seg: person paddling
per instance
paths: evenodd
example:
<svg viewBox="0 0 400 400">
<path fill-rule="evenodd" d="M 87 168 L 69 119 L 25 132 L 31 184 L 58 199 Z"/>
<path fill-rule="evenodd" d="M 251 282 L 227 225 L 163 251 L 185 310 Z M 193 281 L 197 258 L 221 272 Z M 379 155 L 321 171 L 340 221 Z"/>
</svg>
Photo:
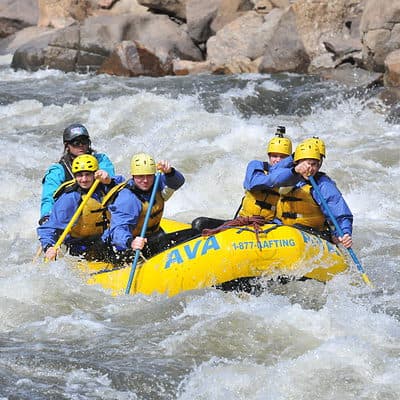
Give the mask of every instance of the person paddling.
<svg viewBox="0 0 400 400">
<path fill-rule="evenodd" d="M 79 123 L 75 123 L 66 127 L 63 133 L 64 152 L 59 162 L 52 164 L 47 170 L 42 181 L 42 190 L 39 226 L 48 220 L 53 208 L 54 202 L 53 196 L 55 192 L 61 184 L 69 180 L 73 179 L 73 173 L 71 169 L 73 160 L 78 156 L 84 154 L 90 154 L 94 156 L 99 164 L 99 168 L 107 172 L 111 177 L 115 175 L 114 166 L 106 154 L 102 153 L 98 153 L 92 149 L 91 142 L 88 131 L 85 126 Z"/>
<path fill-rule="evenodd" d="M 56 200 L 48 220 L 37 228 L 37 233 L 47 260 L 53 260 L 56 258 L 58 249 L 54 247 L 58 239 L 73 217 L 84 197 L 95 183 L 95 179 L 101 181 L 89 200 L 88 198 L 81 214 L 74 225 L 73 225 L 64 242 L 67 246 L 71 255 L 85 255 L 101 236 L 104 231 L 107 220 L 104 210 L 101 205 L 102 197 L 114 186 L 120 183 L 125 179 L 121 176 L 116 176 L 111 178 L 107 172 L 99 169 L 99 165 L 97 159 L 92 155 L 85 154 L 77 156 L 73 161 L 71 169 L 74 179 L 67 182 L 60 186 L 54 196 Z"/>
<path fill-rule="evenodd" d="M 291 168 L 290 163 L 285 169 L 292 171 L 294 177 L 297 177 L 298 182 L 288 191 L 281 193 L 277 207 L 276 218 L 283 223 L 289 225 L 296 225 L 311 228 L 321 232 L 331 231 L 330 217 L 325 209 L 319 196 L 315 193 L 308 177 L 313 176 L 319 189 L 334 217 L 337 221 L 344 234 L 341 236 L 334 228 L 332 234 L 332 240 L 336 243 L 340 243 L 346 248 L 352 247 L 352 232 L 353 216 L 347 204 L 335 183 L 328 175 L 320 171 L 323 157 L 325 154 L 325 147 L 322 148 L 313 137 L 304 141 L 298 145 L 295 151 L 293 160 L 295 168 Z"/>
<path fill-rule="evenodd" d="M 161 249 L 156 250 L 155 247 L 159 248 L 162 238 L 158 234 L 163 232 L 160 225 L 164 210 L 164 204 L 185 182 L 184 176 L 167 161 L 163 160 L 156 163 L 151 155 L 144 153 L 134 154 L 131 160 L 131 172 L 132 178 L 118 188 L 114 189 L 115 193 L 110 193 L 110 198 L 102 202 L 106 205 L 110 214 L 110 226 L 104 233 L 102 237 L 104 243 L 114 247 L 117 252 L 124 252 L 131 250 L 144 250 L 145 255 L 149 257 Z M 157 190 L 154 204 L 152 208 L 146 231 L 146 237 L 141 237 L 140 234 L 148 207 L 157 170 L 162 173 L 159 186 Z"/>
</svg>

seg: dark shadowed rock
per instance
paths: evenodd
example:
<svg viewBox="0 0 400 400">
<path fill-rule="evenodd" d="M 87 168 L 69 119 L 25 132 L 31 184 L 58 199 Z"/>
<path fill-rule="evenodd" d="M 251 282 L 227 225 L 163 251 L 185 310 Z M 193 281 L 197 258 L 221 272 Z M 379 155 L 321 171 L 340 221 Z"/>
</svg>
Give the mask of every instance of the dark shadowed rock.
<svg viewBox="0 0 400 400">
<path fill-rule="evenodd" d="M 23 69 L 35 71 L 39 69 L 45 65 L 46 50 L 50 41 L 51 41 L 54 36 L 55 32 L 50 32 L 38 38 L 36 38 L 20 47 L 16 50 L 13 56 L 11 67 L 15 69 Z"/>
<path fill-rule="evenodd" d="M 15 19 L 7 19 L 9 18 L 0 17 L 0 39 L 7 37 L 15 33 L 20 30 L 29 26 L 29 24 L 23 21 Z"/>
<path fill-rule="evenodd" d="M 162 13 L 171 16 L 175 17 L 182 20 L 186 20 L 186 6 L 187 0 L 136 0 L 140 5 L 148 7 L 152 11 L 158 13 Z"/>
<path fill-rule="evenodd" d="M 124 41 L 117 45 L 113 53 L 107 58 L 99 69 L 97 73 L 106 73 L 111 75 L 115 75 L 131 77 L 140 76 L 142 75 L 147 76 L 158 77 L 168 75 L 172 73 L 172 60 L 168 58 L 165 60 L 161 60 L 153 53 L 137 41 Z"/>
</svg>

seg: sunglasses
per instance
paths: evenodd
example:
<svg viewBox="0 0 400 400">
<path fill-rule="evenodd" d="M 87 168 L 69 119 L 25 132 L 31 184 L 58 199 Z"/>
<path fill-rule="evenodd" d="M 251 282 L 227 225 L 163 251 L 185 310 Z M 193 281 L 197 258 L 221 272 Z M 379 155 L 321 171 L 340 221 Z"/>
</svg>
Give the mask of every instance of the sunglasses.
<svg viewBox="0 0 400 400">
<path fill-rule="evenodd" d="M 90 140 L 85 137 L 81 137 L 83 138 L 78 138 L 70 142 L 68 142 L 68 144 L 74 147 L 78 147 L 84 145 L 88 145 L 90 144 Z"/>
</svg>

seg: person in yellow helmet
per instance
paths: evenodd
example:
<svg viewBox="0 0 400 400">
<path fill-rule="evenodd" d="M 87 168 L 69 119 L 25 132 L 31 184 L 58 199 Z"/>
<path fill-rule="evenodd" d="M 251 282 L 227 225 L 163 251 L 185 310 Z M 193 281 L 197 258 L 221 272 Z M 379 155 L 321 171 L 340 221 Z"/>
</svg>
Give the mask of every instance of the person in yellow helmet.
<svg viewBox="0 0 400 400">
<path fill-rule="evenodd" d="M 161 231 L 160 224 L 164 209 L 164 203 L 171 197 L 173 193 L 183 185 L 185 180 L 183 175 L 179 171 L 173 167 L 169 161 L 162 160 L 157 163 L 151 155 L 144 153 L 134 154 L 131 160 L 131 172 L 132 178 L 127 181 L 115 194 L 106 205 L 110 213 L 110 226 L 104 233 L 102 237 L 103 242 L 112 246 L 119 252 L 125 252 L 128 250 L 142 250 L 150 238 Z M 158 169 L 162 174 L 159 186 L 157 190 L 154 204 L 152 208 L 146 231 L 146 237 L 140 237 L 141 232 L 149 204 L 155 178 L 155 174 Z M 152 251 L 147 245 L 145 254 L 150 257 Z"/>
<path fill-rule="evenodd" d="M 95 240 L 100 238 L 105 228 L 101 204 L 102 197 L 110 188 L 124 180 L 123 176 L 116 176 L 111 178 L 107 172 L 99 169 L 99 164 L 97 159 L 93 155 L 87 154 L 83 154 L 76 157 L 72 162 L 71 169 L 74 179 L 66 182 L 59 187 L 54 195 L 55 201 L 52 212 L 49 217 L 50 218 L 36 229 L 45 255 L 48 260 L 54 260 L 57 255 L 57 251 L 54 246 L 60 236 L 72 218 L 82 201 L 82 197 L 90 190 L 96 179 L 100 180 L 100 183 L 84 207 L 80 216 L 67 236 L 64 242 L 72 255 L 84 255 L 88 250 Z"/>
<path fill-rule="evenodd" d="M 352 230 L 353 216 L 341 193 L 338 189 L 334 181 L 324 173 L 319 171 L 325 148 L 321 148 L 321 143 L 316 141 L 314 137 L 304 141 L 298 145 L 293 156 L 294 168 L 285 168 L 292 171 L 293 175 L 297 175 L 298 182 L 287 192 L 281 194 L 277 207 L 276 219 L 287 225 L 298 225 L 313 229 L 322 232 L 330 231 L 329 215 L 324 208 L 320 199 L 313 189 L 309 181 L 309 176 L 313 176 L 321 193 L 326 201 L 344 234 L 341 238 L 334 229 L 332 240 L 336 243 L 341 243 L 344 247 L 348 248 L 352 246 Z"/>
<path fill-rule="evenodd" d="M 293 174 L 289 171 L 285 169 L 276 169 L 275 166 L 292 154 L 292 143 L 290 139 L 284 136 L 285 132 L 285 127 L 279 126 L 275 135 L 268 143 L 267 148 L 268 161 L 253 160 L 248 164 L 243 185 L 245 190 L 245 194 L 235 217 L 240 216 L 261 216 L 268 220 L 272 220 L 275 216 L 276 206 L 280 196 L 279 191 L 279 186 L 287 186 L 298 182 L 293 180 Z"/>
</svg>

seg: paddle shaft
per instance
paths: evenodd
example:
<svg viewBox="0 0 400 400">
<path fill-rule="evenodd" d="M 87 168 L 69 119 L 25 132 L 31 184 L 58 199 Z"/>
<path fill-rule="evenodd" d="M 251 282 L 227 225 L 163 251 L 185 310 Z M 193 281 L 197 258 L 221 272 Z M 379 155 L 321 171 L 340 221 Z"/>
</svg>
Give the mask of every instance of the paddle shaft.
<svg viewBox="0 0 400 400">
<path fill-rule="evenodd" d="M 153 207 L 161 175 L 158 171 L 155 176 L 155 179 L 147 211 L 145 217 L 143 225 L 141 230 L 140 237 L 144 238 L 146 233 L 148 222 L 150 218 L 151 212 L 152 207 Z M 134 259 L 132 263 L 130 274 L 126 289 L 125 294 L 129 294 L 133 280 L 134 280 L 136 268 L 138 260 L 140 253 L 140 249 L 135 250 L 135 255 Z"/>
<path fill-rule="evenodd" d="M 313 188 L 317 194 L 330 219 L 334 225 L 340 237 L 344 237 L 344 233 L 339 225 L 337 219 L 336 219 L 322 194 L 313 176 L 308 176 Z M 347 249 L 357 268 L 362 275 L 363 279 L 368 285 L 372 286 L 372 285 L 361 264 L 352 248 L 347 248 Z"/>
<path fill-rule="evenodd" d="M 73 225 L 76 221 L 80 215 L 84 207 L 93 194 L 97 187 L 100 182 L 97 178 L 83 199 L 77 210 L 75 212 L 70 221 L 59 238 L 56 243 L 53 247 L 57 250 L 59 248 L 70 231 Z"/>
</svg>

